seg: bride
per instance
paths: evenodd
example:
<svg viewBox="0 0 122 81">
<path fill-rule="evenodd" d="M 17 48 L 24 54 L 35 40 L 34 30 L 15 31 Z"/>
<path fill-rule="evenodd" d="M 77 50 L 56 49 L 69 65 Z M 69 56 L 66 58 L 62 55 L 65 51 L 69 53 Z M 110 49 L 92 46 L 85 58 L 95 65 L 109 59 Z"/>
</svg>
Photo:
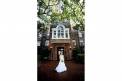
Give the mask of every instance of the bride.
<svg viewBox="0 0 122 81">
<path fill-rule="evenodd" d="M 63 52 L 59 51 L 59 60 L 60 60 L 58 65 L 55 70 L 59 73 L 66 71 L 67 69 L 64 62 L 64 57 Z"/>
</svg>

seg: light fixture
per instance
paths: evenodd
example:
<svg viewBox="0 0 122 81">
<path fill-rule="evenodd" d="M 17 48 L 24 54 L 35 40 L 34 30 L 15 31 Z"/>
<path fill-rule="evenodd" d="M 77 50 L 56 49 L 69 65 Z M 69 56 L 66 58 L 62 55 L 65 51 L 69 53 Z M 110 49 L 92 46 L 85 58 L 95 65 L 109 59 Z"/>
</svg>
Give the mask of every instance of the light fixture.
<svg viewBox="0 0 122 81">
<path fill-rule="evenodd" d="M 49 47 L 52 49 L 52 46 Z"/>
<path fill-rule="evenodd" d="M 71 49 L 71 45 L 69 48 Z"/>
</svg>

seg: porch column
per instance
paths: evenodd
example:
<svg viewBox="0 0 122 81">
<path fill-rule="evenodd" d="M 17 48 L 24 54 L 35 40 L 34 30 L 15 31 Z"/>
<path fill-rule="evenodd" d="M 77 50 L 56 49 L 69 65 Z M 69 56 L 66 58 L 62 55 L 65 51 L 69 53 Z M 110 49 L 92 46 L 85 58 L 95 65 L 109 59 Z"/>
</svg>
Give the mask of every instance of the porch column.
<svg viewBox="0 0 122 81">
<path fill-rule="evenodd" d="M 57 48 L 56 46 L 52 49 L 54 49 L 53 52 L 54 50 L 53 56 L 53 60 L 57 60 Z"/>
</svg>

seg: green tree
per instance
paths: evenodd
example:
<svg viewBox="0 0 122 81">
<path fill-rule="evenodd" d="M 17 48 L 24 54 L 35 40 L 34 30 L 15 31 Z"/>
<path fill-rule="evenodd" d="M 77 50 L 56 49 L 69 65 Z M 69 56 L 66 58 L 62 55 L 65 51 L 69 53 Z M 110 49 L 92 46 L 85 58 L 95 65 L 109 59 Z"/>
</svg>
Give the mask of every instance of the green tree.
<svg viewBox="0 0 122 81">
<path fill-rule="evenodd" d="M 71 21 L 75 23 L 75 27 L 74 25 L 75 29 L 77 27 L 79 28 L 77 29 L 84 30 L 84 23 L 85 23 L 84 19 L 85 13 L 84 11 L 85 5 L 84 6 L 85 2 L 84 0 L 37 0 L 37 4 L 38 8 L 37 17 L 39 18 L 39 22 L 42 24 L 44 24 L 43 28 L 44 26 L 44 30 L 46 25 L 47 27 L 47 24 L 55 22 L 58 22 L 67 20 Z M 58 10 L 57 7 L 59 5 L 61 5 L 61 1 L 63 3 L 61 7 L 62 12 L 60 13 L 56 11 Z"/>
</svg>

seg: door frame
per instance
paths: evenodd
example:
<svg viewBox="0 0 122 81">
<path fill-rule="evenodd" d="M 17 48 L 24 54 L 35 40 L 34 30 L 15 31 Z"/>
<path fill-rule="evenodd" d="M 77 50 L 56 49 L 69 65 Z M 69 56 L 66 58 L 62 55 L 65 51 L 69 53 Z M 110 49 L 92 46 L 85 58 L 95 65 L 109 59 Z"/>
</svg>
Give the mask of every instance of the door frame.
<svg viewBox="0 0 122 81">
<path fill-rule="evenodd" d="M 65 55 L 64 48 L 65 47 L 60 46 L 58 47 L 57 48 L 57 60 L 59 60 L 59 51 L 64 53 L 62 54 Z"/>
</svg>

